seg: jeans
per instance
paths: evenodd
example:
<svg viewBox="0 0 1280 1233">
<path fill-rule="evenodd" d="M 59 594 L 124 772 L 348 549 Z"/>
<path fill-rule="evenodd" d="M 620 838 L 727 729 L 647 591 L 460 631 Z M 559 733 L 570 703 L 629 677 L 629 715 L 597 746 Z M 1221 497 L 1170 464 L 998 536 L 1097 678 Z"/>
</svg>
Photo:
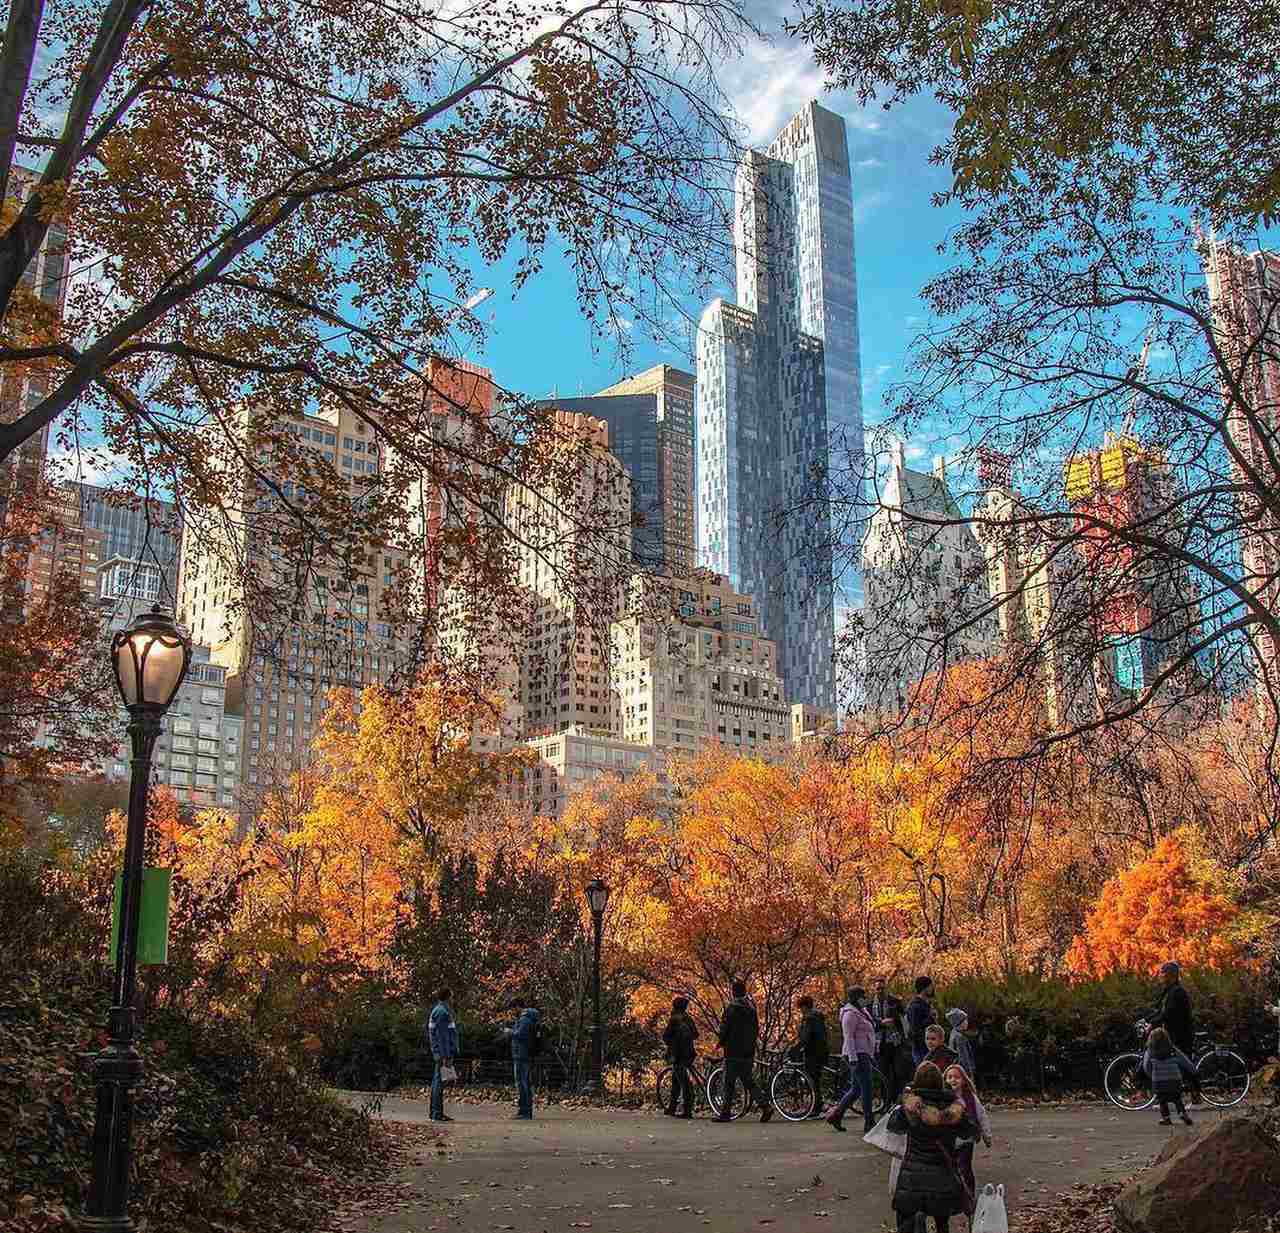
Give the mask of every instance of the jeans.
<svg viewBox="0 0 1280 1233">
<path fill-rule="evenodd" d="M 897 1223 L 897 1233 L 913 1233 L 916 1228 L 916 1213 L 906 1214 L 899 1212 L 895 1212 Z M 950 1221 L 948 1217 L 932 1217 L 937 1233 L 949 1233 Z"/>
<path fill-rule="evenodd" d="M 693 1110 L 693 1089 L 688 1063 L 676 1061 L 672 1066 L 671 1094 L 666 1112 L 670 1115 L 675 1115 L 677 1106 L 682 1103 L 684 1115 L 691 1115 Z"/>
<path fill-rule="evenodd" d="M 526 1058 L 515 1058 L 513 1062 L 514 1068 L 514 1073 L 518 1096 L 518 1115 L 531 1118 L 533 1114 L 532 1071 L 531 1059 Z"/>
<path fill-rule="evenodd" d="M 1186 1117 L 1187 1115 L 1182 1093 L 1168 1093 L 1164 1094 L 1156 1093 L 1162 1120 L 1170 1120 L 1170 1104 L 1172 1104 L 1181 1117 Z"/>
<path fill-rule="evenodd" d="M 447 1059 L 436 1058 L 431 1083 L 430 1108 L 430 1117 L 439 1118 L 444 1116 L 444 1087 L 441 1075 L 442 1068 Z"/>
<path fill-rule="evenodd" d="M 957 1144 L 956 1159 L 957 1169 L 962 1179 L 968 1186 L 968 1193 L 971 1198 L 976 1196 L 976 1182 L 973 1165 L 975 1143 L 971 1142 Z"/>
<path fill-rule="evenodd" d="M 858 1053 L 850 1079 L 850 1086 L 836 1105 L 831 1115 L 833 1120 L 839 1120 L 860 1095 L 864 1117 L 864 1133 L 871 1130 L 875 1123 L 873 1107 L 872 1082 L 872 1065 L 870 1055 L 863 1053 Z"/>
<path fill-rule="evenodd" d="M 737 1084 L 741 1082 L 750 1098 L 762 1112 L 770 1108 L 769 1099 L 759 1088 L 755 1081 L 753 1059 L 726 1058 L 723 1100 L 719 1116 L 727 1121 L 734 1104 Z"/>
</svg>

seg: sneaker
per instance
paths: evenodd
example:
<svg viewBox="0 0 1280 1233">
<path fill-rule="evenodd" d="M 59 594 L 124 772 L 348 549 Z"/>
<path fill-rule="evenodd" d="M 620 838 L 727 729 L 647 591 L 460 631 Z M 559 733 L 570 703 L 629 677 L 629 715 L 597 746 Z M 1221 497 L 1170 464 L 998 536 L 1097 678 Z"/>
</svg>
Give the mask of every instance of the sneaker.
<svg viewBox="0 0 1280 1233">
<path fill-rule="evenodd" d="M 452 1122 L 455 1120 L 450 1115 L 442 1114 L 437 1116 L 433 1116 L 430 1120 L 437 1122 Z"/>
<path fill-rule="evenodd" d="M 1193 1122 L 1191 1118 L 1186 1112 L 1180 1115 L 1182 1123 L 1187 1126 L 1193 1125 Z"/>
<path fill-rule="evenodd" d="M 833 1130 L 840 1132 L 847 1132 L 847 1128 L 843 1126 L 841 1118 L 836 1117 L 827 1117 L 826 1120 Z"/>
<path fill-rule="evenodd" d="M 710 1120 L 721 1123 L 730 1123 L 733 1119 L 727 1116 L 718 1115 Z"/>
<path fill-rule="evenodd" d="M 1159 1119 L 1158 1124 L 1164 1126 L 1171 1126 L 1172 1122 L 1169 1117 L 1166 1117 Z"/>
<path fill-rule="evenodd" d="M 533 1115 L 530 1113 L 517 1113 L 512 1120 L 533 1120 Z"/>
<path fill-rule="evenodd" d="M 773 1113 L 773 1108 L 771 1104 L 765 1106 L 761 1113 L 760 1121 L 762 1124 L 767 1123 L 771 1120 Z"/>
</svg>

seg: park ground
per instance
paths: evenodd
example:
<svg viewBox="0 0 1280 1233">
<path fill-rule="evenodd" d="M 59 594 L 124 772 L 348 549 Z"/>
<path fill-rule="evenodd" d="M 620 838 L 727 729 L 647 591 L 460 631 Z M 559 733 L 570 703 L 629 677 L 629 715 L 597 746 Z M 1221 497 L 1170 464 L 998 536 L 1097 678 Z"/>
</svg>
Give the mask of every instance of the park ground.
<svg viewBox="0 0 1280 1233">
<path fill-rule="evenodd" d="M 398 1210 L 338 1221 L 356 1233 L 547 1233 L 588 1228 L 597 1233 L 827 1233 L 878 1233 L 889 1226 L 888 1157 L 864 1144 L 851 1121 L 849 1134 L 839 1136 L 820 1123 L 760 1125 L 755 1118 L 729 1125 L 668 1119 L 655 1112 L 553 1107 L 539 1110 L 534 1122 L 512 1121 L 509 1105 L 454 1105 L 448 1110 L 455 1119 L 443 1138 L 421 1148 L 403 1176 L 407 1201 Z M 1125 1113 L 1101 1105 L 992 1109 L 996 1140 L 990 1153 L 979 1148 L 978 1179 L 1005 1183 L 1011 1210 L 1044 1205 L 1072 1187 L 1121 1180 L 1145 1165 L 1171 1135 L 1189 1132 L 1157 1126 L 1155 1112 Z M 411 1124 L 428 1123 L 426 1101 L 384 1097 L 379 1114 L 386 1120 Z M 1197 1109 L 1199 1124 L 1220 1115 Z"/>
</svg>

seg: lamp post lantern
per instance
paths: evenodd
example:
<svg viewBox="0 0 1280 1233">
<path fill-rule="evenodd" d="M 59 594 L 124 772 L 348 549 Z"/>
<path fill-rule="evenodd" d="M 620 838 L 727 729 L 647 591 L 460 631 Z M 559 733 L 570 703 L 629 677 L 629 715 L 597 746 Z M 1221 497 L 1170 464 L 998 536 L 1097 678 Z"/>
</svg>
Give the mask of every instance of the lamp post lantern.
<svg viewBox="0 0 1280 1233">
<path fill-rule="evenodd" d="M 587 1088 L 603 1093 L 604 1057 L 604 1031 L 601 1009 L 601 954 L 603 919 L 610 893 L 609 888 L 598 876 L 587 885 L 585 892 L 592 915 L 594 928 L 593 1001 L 594 1021 L 592 1029 L 593 1042 L 592 1072 Z"/>
<path fill-rule="evenodd" d="M 127 729 L 132 745 L 130 793 L 109 1028 L 110 1043 L 95 1058 L 94 1075 L 97 1094 L 92 1149 L 92 1172 L 89 1195 L 81 1226 L 89 1233 L 128 1233 L 134 1226 L 128 1215 L 133 1105 L 133 1090 L 142 1074 L 142 1061 L 134 1046 L 134 1004 L 150 763 L 163 716 L 173 701 L 188 671 L 192 652 L 190 637 L 158 605 L 115 634 L 110 650 L 117 687 L 130 716 Z"/>
</svg>

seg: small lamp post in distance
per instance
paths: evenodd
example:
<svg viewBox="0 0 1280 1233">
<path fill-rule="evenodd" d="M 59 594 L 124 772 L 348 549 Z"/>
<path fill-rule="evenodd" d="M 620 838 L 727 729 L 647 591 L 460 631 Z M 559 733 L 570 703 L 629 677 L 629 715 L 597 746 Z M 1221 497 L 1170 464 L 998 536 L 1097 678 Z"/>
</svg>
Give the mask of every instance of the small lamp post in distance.
<svg viewBox="0 0 1280 1233">
<path fill-rule="evenodd" d="M 585 887 L 585 894 L 592 914 L 594 931 L 593 998 L 594 1023 L 592 1029 L 592 1072 L 586 1090 L 604 1094 L 604 1031 L 601 1009 L 601 954 L 603 919 L 611 889 L 597 876 Z"/>
<path fill-rule="evenodd" d="M 97 1091 L 89 1197 L 79 1226 L 88 1233 L 127 1233 L 135 1227 L 128 1214 L 134 1088 L 144 1069 L 134 1043 L 134 1005 L 148 794 L 151 760 L 162 719 L 186 677 L 192 654 L 191 639 L 158 605 L 115 634 L 110 651 L 117 687 L 130 717 L 127 729 L 132 745 L 131 778 L 108 1044 L 98 1055 L 93 1068 Z"/>
</svg>

